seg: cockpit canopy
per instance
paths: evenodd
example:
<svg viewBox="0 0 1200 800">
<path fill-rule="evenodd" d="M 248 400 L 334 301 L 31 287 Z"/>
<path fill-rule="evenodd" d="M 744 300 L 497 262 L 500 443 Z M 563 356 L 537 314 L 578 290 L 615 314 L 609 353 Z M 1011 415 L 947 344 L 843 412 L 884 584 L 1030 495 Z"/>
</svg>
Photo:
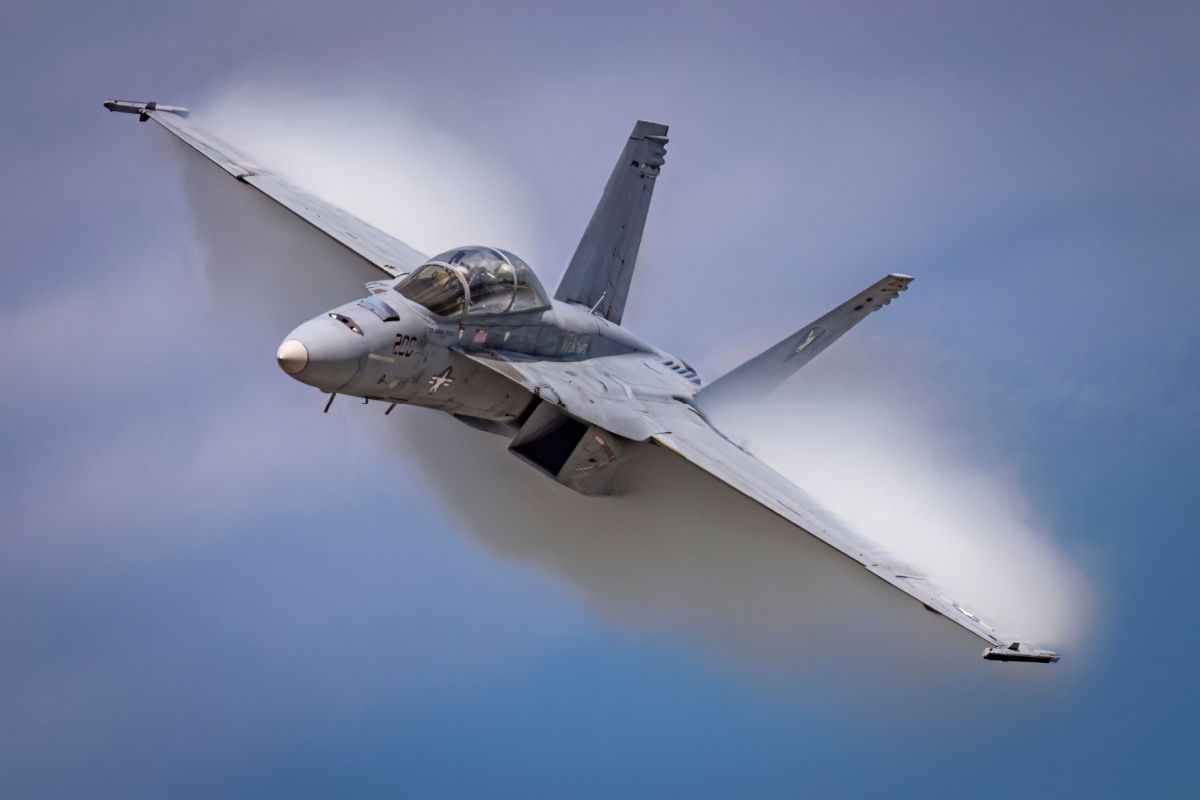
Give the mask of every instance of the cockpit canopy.
<svg viewBox="0 0 1200 800">
<path fill-rule="evenodd" d="M 463 314 L 500 314 L 536 310 L 549 305 L 549 300 L 531 268 L 521 259 L 508 251 L 480 246 L 468 246 L 441 253 L 396 283 L 394 287 L 397 292 L 439 316 L 454 317 Z"/>
</svg>

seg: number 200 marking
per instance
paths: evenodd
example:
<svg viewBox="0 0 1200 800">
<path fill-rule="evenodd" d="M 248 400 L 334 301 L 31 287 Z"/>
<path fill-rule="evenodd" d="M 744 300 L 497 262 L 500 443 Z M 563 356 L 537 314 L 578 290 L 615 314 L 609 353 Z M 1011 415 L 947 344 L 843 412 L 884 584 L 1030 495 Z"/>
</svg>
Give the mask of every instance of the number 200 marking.
<svg viewBox="0 0 1200 800">
<path fill-rule="evenodd" d="M 415 337 L 401 334 L 397 334 L 395 340 L 392 351 L 393 355 L 409 357 L 413 355 L 417 341 Z"/>
</svg>

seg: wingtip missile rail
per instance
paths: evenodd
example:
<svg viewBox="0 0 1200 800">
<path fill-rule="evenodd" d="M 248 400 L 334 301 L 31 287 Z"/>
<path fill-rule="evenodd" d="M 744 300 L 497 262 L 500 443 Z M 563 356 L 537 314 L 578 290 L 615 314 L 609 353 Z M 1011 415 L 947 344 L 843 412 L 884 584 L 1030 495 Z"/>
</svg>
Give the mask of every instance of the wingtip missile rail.
<svg viewBox="0 0 1200 800">
<path fill-rule="evenodd" d="M 114 99 L 104 101 L 103 105 L 111 112 L 138 114 L 140 121 L 148 121 L 150 112 L 157 111 L 168 112 L 186 118 L 190 112 L 187 108 L 177 106 L 163 105 L 159 104 L 155 101 L 131 101 Z"/>
<path fill-rule="evenodd" d="M 1057 663 L 1060 657 L 1055 651 L 1036 649 L 1018 642 L 1013 642 L 1007 646 L 985 648 L 983 655 L 984 660 L 1015 662 L 1048 663 Z"/>
</svg>

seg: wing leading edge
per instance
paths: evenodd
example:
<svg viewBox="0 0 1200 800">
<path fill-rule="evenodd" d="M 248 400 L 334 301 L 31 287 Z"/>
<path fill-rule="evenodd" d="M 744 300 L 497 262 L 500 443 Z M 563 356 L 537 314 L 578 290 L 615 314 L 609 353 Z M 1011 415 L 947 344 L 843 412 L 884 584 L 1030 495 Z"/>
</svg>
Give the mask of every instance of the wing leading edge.
<svg viewBox="0 0 1200 800">
<path fill-rule="evenodd" d="M 424 255 L 397 239 L 335 206 L 293 185 L 281 176 L 266 169 L 232 146 L 188 122 L 188 109 L 149 102 L 110 100 L 103 103 L 110 111 L 137 114 L 142 122 L 153 121 L 213 162 L 242 183 L 253 187 L 387 274 L 394 277 L 412 270 L 426 260 Z"/>
<path fill-rule="evenodd" d="M 987 660 L 1051 663 L 1060 659 L 1053 651 L 1040 649 L 1000 631 L 946 595 L 942 590 L 913 568 L 896 562 L 873 546 L 827 519 L 817 504 L 804 492 L 781 475 L 724 437 L 704 421 L 680 413 L 669 434 L 655 434 L 652 440 L 785 519 L 789 522 L 859 563 L 876 576 L 921 602 L 925 608 L 948 618 L 988 643 L 982 655 Z"/>
</svg>

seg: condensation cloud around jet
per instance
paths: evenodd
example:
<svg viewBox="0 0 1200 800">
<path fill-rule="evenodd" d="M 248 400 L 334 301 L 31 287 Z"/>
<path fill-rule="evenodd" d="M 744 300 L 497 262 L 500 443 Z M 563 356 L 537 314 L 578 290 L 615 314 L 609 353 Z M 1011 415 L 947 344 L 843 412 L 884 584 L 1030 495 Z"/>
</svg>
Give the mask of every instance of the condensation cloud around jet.
<svg viewBox="0 0 1200 800">
<path fill-rule="evenodd" d="M 616 627 L 700 646 L 729 662 L 776 674 L 873 675 L 884 663 L 889 674 L 919 683 L 954 677 L 964 686 L 977 685 L 984 665 L 945 655 L 979 649 L 975 639 L 928 614 L 845 559 L 663 450 L 647 450 L 626 469 L 627 494 L 617 498 L 585 498 L 546 480 L 505 454 L 502 440 L 435 413 L 402 408 L 387 418 L 374 405 L 345 412 L 380 431 L 380 444 L 419 464 L 437 507 L 488 549 L 540 569 L 576 591 Z M 1024 500 L 1018 483 L 989 469 L 932 415 L 925 416 L 892 387 L 884 370 L 873 371 L 836 349 L 821 358 L 847 362 L 823 369 L 820 389 L 794 382 L 747 414 L 730 409 L 726 430 L 852 525 L 902 557 L 925 565 L 929 574 L 985 615 L 1031 632 L 1070 653 L 1087 620 L 1087 587 Z M 533 217 L 530 194 L 513 175 L 467 142 L 421 126 L 377 102 L 303 103 L 296 95 L 236 90 L 213 103 L 206 124 L 253 155 L 273 154 L 270 163 L 300 184 L 429 252 L 459 241 L 495 241 L 525 252 Z M 263 335 L 249 337 L 270 354 L 281 333 L 312 314 L 361 294 L 361 281 L 347 278 L 355 259 L 178 147 L 201 260 L 217 312 L 261 306 L 253 294 L 270 286 L 282 292 L 255 320 Z M 283 121 L 289 103 L 305 110 L 303 128 Z M 450 198 L 444 186 L 468 180 L 473 191 Z M 692 344 L 698 353 L 709 346 L 698 330 Z M 534 263 L 545 281 L 559 270 Z M 904 302 L 920 302 L 919 284 Z M 317 393 L 298 402 L 321 403 Z M 430 148 L 440 148 L 431 170 Z"/>
</svg>

